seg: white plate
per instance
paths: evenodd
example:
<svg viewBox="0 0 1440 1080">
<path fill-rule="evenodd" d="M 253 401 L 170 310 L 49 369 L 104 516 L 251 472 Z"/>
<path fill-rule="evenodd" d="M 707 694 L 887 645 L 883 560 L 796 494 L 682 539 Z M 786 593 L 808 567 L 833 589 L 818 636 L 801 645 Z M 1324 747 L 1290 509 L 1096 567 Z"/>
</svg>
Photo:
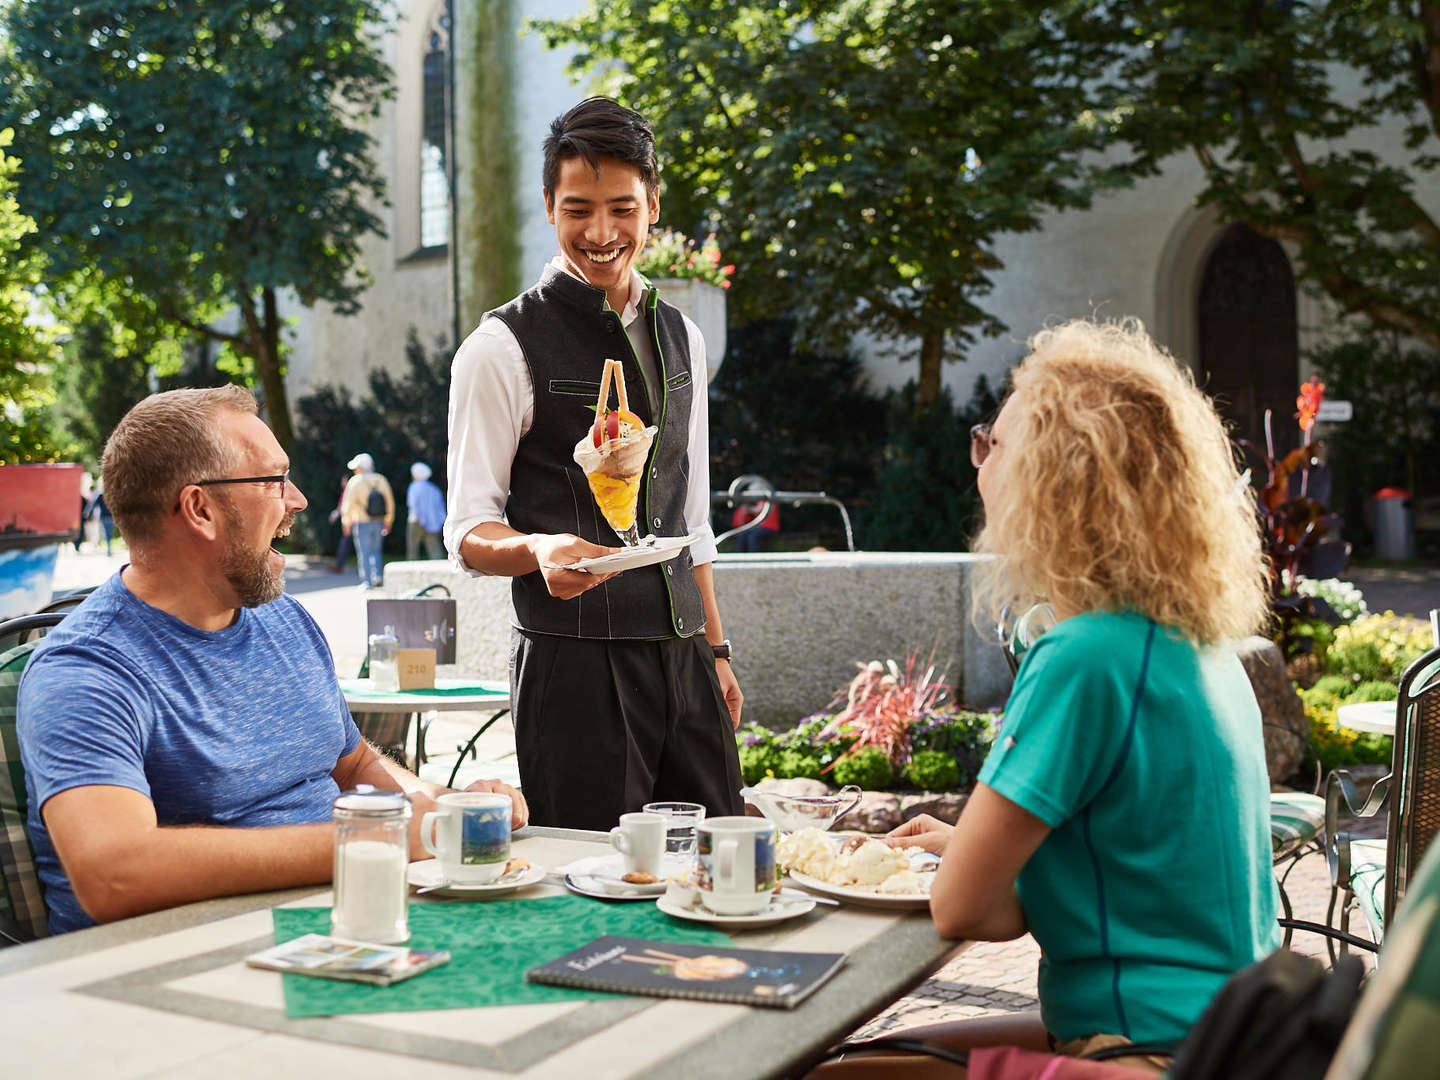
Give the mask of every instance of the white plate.
<svg viewBox="0 0 1440 1080">
<path fill-rule="evenodd" d="M 434 889 L 427 895 L 465 899 L 487 899 L 502 896 L 537 884 L 544 878 L 546 872 L 543 867 L 532 865 L 517 876 L 486 884 L 470 884 L 450 883 Z M 443 879 L 443 872 L 439 860 L 426 860 L 409 864 L 406 878 L 413 889 L 425 888 L 438 885 Z"/>
<path fill-rule="evenodd" d="M 582 560 L 564 565 L 564 569 L 614 573 L 667 561 L 699 538 L 697 533 L 684 536 L 662 537 L 646 536 L 638 546 L 624 549 L 613 554 Z"/>
<path fill-rule="evenodd" d="M 795 883 L 815 892 L 857 905 L 896 910 L 912 910 L 929 909 L 929 895 L 887 895 L 848 886 L 834 885 L 791 870 L 788 875 Z"/>
<path fill-rule="evenodd" d="M 757 928 L 771 925 L 807 914 L 815 908 L 816 901 L 784 897 L 771 901 L 768 907 L 759 913 L 744 915 L 723 915 L 712 912 L 698 903 L 694 907 L 686 908 L 672 903 L 663 895 L 656 900 L 656 906 L 663 912 L 673 917 L 723 927 L 746 928 Z"/>
</svg>

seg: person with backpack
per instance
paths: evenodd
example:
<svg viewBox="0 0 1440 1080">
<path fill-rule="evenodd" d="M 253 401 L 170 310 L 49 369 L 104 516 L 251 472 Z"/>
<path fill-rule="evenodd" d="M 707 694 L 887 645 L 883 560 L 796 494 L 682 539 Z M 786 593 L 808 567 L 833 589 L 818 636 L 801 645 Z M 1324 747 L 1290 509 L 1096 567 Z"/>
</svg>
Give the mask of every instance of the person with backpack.
<svg viewBox="0 0 1440 1080">
<path fill-rule="evenodd" d="M 353 538 L 357 554 L 362 589 L 380 587 L 383 583 L 383 565 L 382 554 L 383 538 L 389 533 L 394 517 L 395 501 L 391 487 L 384 476 L 376 472 L 372 455 L 363 452 L 354 456 L 347 464 L 353 474 L 346 486 L 340 509 L 342 531 Z"/>
</svg>

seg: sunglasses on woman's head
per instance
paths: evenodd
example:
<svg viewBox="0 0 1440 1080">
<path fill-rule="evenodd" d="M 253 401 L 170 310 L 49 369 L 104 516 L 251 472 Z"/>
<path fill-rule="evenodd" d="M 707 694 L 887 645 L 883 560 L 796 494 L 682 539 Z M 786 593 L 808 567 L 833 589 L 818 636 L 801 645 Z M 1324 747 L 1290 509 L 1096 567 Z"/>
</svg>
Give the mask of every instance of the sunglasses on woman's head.
<svg viewBox="0 0 1440 1080">
<path fill-rule="evenodd" d="M 992 447 L 991 424 L 976 424 L 970 430 L 970 457 L 972 464 L 976 469 L 980 468 L 988 457 Z"/>
</svg>

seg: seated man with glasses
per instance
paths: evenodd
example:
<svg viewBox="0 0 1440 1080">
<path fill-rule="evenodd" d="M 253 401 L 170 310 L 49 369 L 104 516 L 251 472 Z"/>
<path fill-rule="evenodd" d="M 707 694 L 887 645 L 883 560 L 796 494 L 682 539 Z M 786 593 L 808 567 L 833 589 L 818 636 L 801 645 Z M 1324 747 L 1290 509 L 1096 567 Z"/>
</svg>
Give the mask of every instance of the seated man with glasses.
<svg viewBox="0 0 1440 1080">
<path fill-rule="evenodd" d="M 285 558 L 270 545 L 286 534 L 307 500 L 289 479 L 288 460 L 245 390 L 231 386 L 154 394 L 131 409 L 108 438 L 103 457 L 104 489 L 131 559 L 36 647 L 20 685 L 17 725 L 29 793 L 29 827 L 53 931 L 57 933 L 213 897 L 329 881 L 333 860 L 332 803 L 338 792 L 364 783 L 407 792 L 415 805 L 412 831 L 443 788 L 423 782 L 364 743 L 344 703 L 327 640 L 302 606 L 283 593 Z M 481 781 L 471 787 L 510 794 L 516 827 L 529 817 L 520 793 L 497 781 Z M 411 852 L 423 851 L 413 830 Z"/>
</svg>

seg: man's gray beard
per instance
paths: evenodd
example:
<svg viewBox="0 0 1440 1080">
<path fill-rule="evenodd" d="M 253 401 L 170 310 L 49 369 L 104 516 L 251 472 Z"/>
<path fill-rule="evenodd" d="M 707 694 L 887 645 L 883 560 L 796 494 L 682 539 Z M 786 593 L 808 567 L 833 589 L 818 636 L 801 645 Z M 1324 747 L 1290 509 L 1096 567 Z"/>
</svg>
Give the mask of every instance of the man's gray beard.
<svg viewBox="0 0 1440 1080">
<path fill-rule="evenodd" d="M 269 546 L 256 550 L 242 546 L 237 538 L 244 528 L 239 512 L 227 504 L 225 510 L 229 536 L 220 563 L 220 569 L 234 590 L 243 607 L 252 608 L 271 602 L 284 593 L 284 574 L 275 574 L 268 561 Z"/>
</svg>

